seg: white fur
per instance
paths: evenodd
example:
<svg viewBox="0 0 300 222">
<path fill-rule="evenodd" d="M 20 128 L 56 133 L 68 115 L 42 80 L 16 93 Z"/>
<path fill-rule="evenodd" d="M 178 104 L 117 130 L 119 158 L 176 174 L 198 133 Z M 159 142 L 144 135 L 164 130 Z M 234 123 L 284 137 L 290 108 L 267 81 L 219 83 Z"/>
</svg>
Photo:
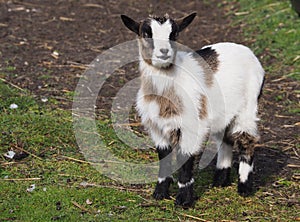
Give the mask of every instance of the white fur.
<svg viewBox="0 0 300 222">
<path fill-rule="evenodd" d="M 257 136 L 257 132 L 256 121 L 258 120 L 257 115 L 257 98 L 260 92 L 261 85 L 263 80 L 264 72 L 259 62 L 250 49 L 242 45 L 231 43 L 219 43 L 210 46 L 219 54 L 219 65 L 218 72 L 214 74 L 215 78 L 215 83 L 212 88 L 208 88 L 209 99 L 213 102 L 214 92 L 220 90 L 223 96 L 225 108 L 224 113 L 219 113 L 216 111 L 224 109 L 217 104 L 219 103 L 213 103 L 212 106 L 211 125 L 215 127 L 213 131 L 219 131 L 223 129 L 231 122 L 234 117 L 236 117 L 235 123 L 233 127 L 232 133 L 239 132 L 246 132 L 253 136 Z"/>
<path fill-rule="evenodd" d="M 137 109 L 142 118 L 142 123 L 147 124 L 147 121 L 151 121 L 160 131 L 161 135 L 156 135 L 149 129 L 156 145 L 162 144 L 164 147 L 168 141 L 168 135 L 172 130 L 180 128 L 181 132 L 180 148 L 183 154 L 193 154 L 199 151 L 209 129 L 213 133 L 217 133 L 225 129 L 235 117 L 236 118 L 232 129 L 232 133 L 239 132 L 246 132 L 253 136 L 258 137 L 256 122 L 258 120 L 257 115 L 257 100 L 263 79 L 264 72 L 259 62 L 250 49 L 244 46 L 232 43 L 219 43 L 209 46 L 217 51 L 219 63 L 218 71 L 213 74 L 214 78 L 213 85 L 209 86 L 205 85 L 203 68 L 199 64 L 197 60 L 190 53 L 178 51 L 174 63 L 174 68 L 172 74 L 168 74 L 164 73 L 164 69 L 158 69 L 148 64 L 142 59 L 140 61 L 140 69 L 143 77 L 151 79 L 158 90 L 158 94 L 163 93 L 165 89 L 174 86 L 176 94 L 180 97 L 183 102 L 183 112 L 180 116 L 176 116 L 172 118 L 163 118 L 159 116 L 159 108 L 155 101 L 149 103 L 144 100 L 143 90 L 140 90 L 137 97 Z M 199 119 L 199 101 L 200 95 L 206 95 L 208 99 L 208 114 L 206 119 Z"/>
<path fill-rule="evenodd" d="M 162 93 L 167 87 L 174 87 L 176 93 L 182 100 L 184 107 L 182 115 L 171 118 L 163 118 L 159 116 L 159 108 L 155 101 L 149 103 L 145 102 L 143 92 L 142 90 L 139 91 L 137 99 L 137 108 L 142 118 L 142 123 L 146 124 L 150 120 L 161 132 L 161 137 L 152 136 L 156 145 L 157 145 L 162 141 L 168 140 L 169 134 L 172 130 L 180 128 L 182 137 L 180 143 L 181 151 L 186 154 L 192 154 L 199 150 L 201 144 L 208 131 L 208 124 L 207 119 L 203 121 L 199 119 L 198 106 L 199 98 L 201 94 L 205 94 L 203 83 L 202 69 L 200 69 L 197 62 L 190 53 L 182 52 L 178 52 L 175 61 L 176 67 L 171 76 L 166 76 L 166 74 L 159 71 L 155 68 L 150 66 L 141 59 L 140 68 L 145 78 L 151 78 L 158 90 L 158 94 Z M 150 127 L 151 135 L 157 134 L 152 132 Z"/>
<path fill-rule="evenodd" d="M 165 181 L 166 179 L 166 177 L 163 178 L 159 177 L 158 178 L 158 182 L 161 183 Z"/>
<path fill-rule="evenodd" d="M 242 161 L 241 163 L 240 161 L 239 168 L 239 178 L 241 183 L 245 183 L 248 179 L 248 177 L 249 173 L 253 172 L 253 162 L 252 165 L 249 165 L 249 164 Z"/>
<path fill-rule="evenodd" d="M 174 57 L 174 53 L 172 49 L 171 45 L 169 41 L 169 37 L 172 30 L 172 25 L 169 20 L 168 20 L 162 24 L 161 24 L 157 21 L 153 19 L 151 21 L 152 37 L 154 46 L 152 58 L 152 63 L 155 67 L 159 67 L 160 68 L 169 66 L 172 62 Z M 164 55 L 160 50 L 162 49 L 166 49 L 168 50 L 168 54 L 166 55 L 170 58 L 166 59 L 160 59 L 161 56 L 165 56 Z"/>
<path fill-rule="evenodd" d="M 184 184 L 183 184 L 179 182 L 178 181 L 178 186 L 179 188 L 183 188 L 191 185 L 194 183 L 194 179 L 193 177 L 190 181 Z"/>
<path fill-rule="evenodd" d="M 217 160 L 217 169 L 226 169 L 231 167 L 232 163 L 232 147 L 229 145 L 225 143 L 222 143 L 221 147 L 219 148 Z"/>
</svg>

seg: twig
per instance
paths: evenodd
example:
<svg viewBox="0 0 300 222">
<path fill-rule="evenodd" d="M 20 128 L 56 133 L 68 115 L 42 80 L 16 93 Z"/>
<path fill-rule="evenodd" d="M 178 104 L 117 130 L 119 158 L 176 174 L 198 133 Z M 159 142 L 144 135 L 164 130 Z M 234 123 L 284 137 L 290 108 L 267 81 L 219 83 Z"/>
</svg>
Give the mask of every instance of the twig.
<svg viewBox="0 0 300 222">
<path fill-rule="evenodd" d="M 4 162 L 0 164 L 2 165 L 1 166 L 11 165 L 16 164 L 21 162 Z"/>
<path fill-rule="evenodd" d="M 85 7 L 90 7 L 99 8 L 103 8 L 104 6 L 97 4 L 88 3 L 83 5 Z"/>
<path fill-rule="evenodd" d="M 2 78 L 0 78 L 0 80 L 12 86 L 13 87 L 19 89 L 17 90 L 25 91 L 25 90 L 10 82 L 9 82 L 6 80 Z"/>
<path fill-rule="evenodd" d="M 135 192 L 137 191 L 146 193 L 150 190 L 137 188 L 136 189 L 134 188 L 130 188 L 121 186 L 109 185 L 101 185 L 93 183 L 84 183 L 86 182 L 79 184 L 84 187 L 92 187 L 107 188 L 119 190 L 124 191 L 128 191 Z M 141 197 L 144 201 L 145 199 Z"/>
<path fill-rule="evenodd" d="M 298 153 L 295 148 L 293 148 L 294 154 L 298 157 L 300 158 L 299 154 Z"/>
<path fill-rule="evenodd" d="M 66 159 L 81 163 L 84 163 L 91 164 L 91 162 L 86 161 L 78 159 L 72 157 L 64 156 L 62 155 L 61 157 Z"/>
<path fill-rule="evenodd" d="M 156 203 L 150 202 L 152 203 L 142 203 L 137 206 L 139 206 L 144 208 L 153 207 L 159 207 L 159 205 L 160 204 Z"/>
<path fill-rule="evenodd" d="M 14 146 L 14 148 L 26 153 L 40 160 L 44 160 L 42 158 L 37 156 L 34 154 L 33 154 L 28 151 L 23 149 L 23 148 L 16 146 Z"/>
<path fill-rule="evenodd" d="M 209 222 L 209 221 L 198 217 L 186 214 L 177 212 L 177 214 L 181 215 L 182 216 L 194 219 L 198 221 L 200 221 Z M 204 215 L 203 213 L 202 215 Z"/>
<path fill-rule="evenodd" d="M 119 161 L 103 160 L 103 162 L 91 162 L 83 160 L 77 159 L 72 157 L 64 156 L 62 155 L 61 157 L 69 160 L 81 163 L 83 163 L 95 165 L 102 165 L 106 163 L 111 163 L 124 164 L 124 162 Z"/>
<path fill-rule="evenodd" d="M 88 68 L 88 65 L 73 64 L 67 65 L 55 65 L 51 63 L 53 62 L 48 62 L 44 61 L 43 64 L 43 65 L 47 66 L 51 68 L 51 67 L 60 68 L 68 67 L 72 68 L 76 68 L 80 69 L 85 70 Z"/>
<path fill-rule="evenodd" d="M 89 212 L 91 214 L 95 214 L 98 212 L 94 212 L 82 206 L 76 202 L 75 201 L 71 201 L 72 204 L 78 208 L 85 212 Z"/>
<path fill-rule="evenodd" d="M 35 181 L 43 179 L 41 178 L 3 178 L 5 179 L 0 179 L 0 181 Z"/>
<path fill-rule="evenodd" d="M 137 126 L 141 126 L 141 123 L 123 123 L 119 124 L 116 124 L 116 126 L 132 126 L 136 127 Z"/>
<path fill-rule="evenodd" d="M 300 168 L 300 165 L 292 164 L 288 164 L 287 167 L 294 168 Z"/>
<path fill-rule="evenodd" d="M 76 20 L 72 18 L 62 17 L 62 16 L 58 18 L 62 21 L 74 21 Z"/>
<path fill-rule="evenodd" d="M 287 116 L 275 114 L 274 116 L 280 118 L 295 118 L 292 116 Z"/>
<path fill-rule="evenodd" d="M 58 174 L 58 176 L 67 177 L 72 177 L 85 178 L 86 176 L 73 175 L 69 174 Z"/>
<path fill-rule="evenodd" d="M 246 12 L 238 12 L 234 13 L 234 15 L 239 16 L 247 15 L 251 12 L 248 11 L 244 11 Z"/>
</svg>

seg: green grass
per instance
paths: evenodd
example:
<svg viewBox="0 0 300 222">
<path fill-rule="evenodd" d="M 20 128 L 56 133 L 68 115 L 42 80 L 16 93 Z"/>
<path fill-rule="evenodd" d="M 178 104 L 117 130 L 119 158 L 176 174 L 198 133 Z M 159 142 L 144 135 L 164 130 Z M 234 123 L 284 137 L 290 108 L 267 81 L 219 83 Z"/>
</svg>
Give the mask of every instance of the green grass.
<svg viewBox="0 0 300 222">
<path fill-rule="evenodd" d="M 235 13 L 236 16 L 235 23 L 243 25 L 243 32 L 245 41 L 250 43 L 250 47 L 254 50 L 255 54 L 259 55 L 265 69 L 267 82 L 272 81 L 279 85 L 275 92 L 273 88 L 274 100 L 280 103 L 283 108 L 283 115 L 300 115 L 299 105 L 299 90 L 291 91 L 291 89 L 282 83 L 284 82 L 294 82 L 300 80 L 300 28 L 299 30 L 300 20 L 296 12 L 291 8 L 290 1 L 287 0 L 283 1 L 263 0 L 259 1 L 235 0 L 240 6 L 239 12 Z"/>
<path fill-rule="evenodd" d="M 196 192 L 200 197 L 193 209 L 185 210 L 174 207 L 173 200 L 155 201 L 151 196 L 155 183 L 138 186 L 120 185 L 113 180 L 103 175 L 88 163 L 83 157 L 77 145 L 73 129 L 72 117 L 70 112 L 51 108 L 54 101 L 42 102 L 28 92 L 16 89 L 0 81 L 0 221 L 49 221 L 53 220 L 64 221 L 156 221 L 160 220 L 173 221 L 198 221 L 202 220 L 217 221 L 225 220 L 246 221 L 293 221 L 299 217 L 297 205 L 293 201 L 299 193 L 300 186 L 296 181 L 285 178 L 274 178 L 278 181 L 275 186 L 269 185 L 261 188 L 253 197 L 243 198 L 236 193 L 236 183 L 226 188 L 211 188 L 212 172 L 211 167 L 196 173 Z M 251 46 L 261 58 L 268 73 L 279 78 L 284 76 L 292 80 L 299 80 L 299 69 L 300 65 L 299 52 L 300 20 L 289 7 L 288 1 L 271 1 L 267 0 L 255 1 L 239 0 L 240 7 L 239 12 L 247 12 L 236 16 L 234 23 L 244 23 L 243 30 L 246 41 L 251 42 Z M 106 119 L 97 120 L 98 132 L 104 143 L 115 156 L 128 162 L 137 163 L 147 163 L 156 160 L 156 154 L 150 150 L 142 151 L 128 147 L 117 136 L 111 126 L 111 122 Z M 19 152 L 23 150 L 28 152 L 29 156 L 21 160 L 7 160 L 1 155 L 12 149 Z M 299 113 L 298 109 L 292 105 L 288 107 L 293 115 Z M 280 94 L 273 98 L 279 102 L 284 100 L 284 95 Z M 171 188 L 172 197 L 176 195 L 176 183 Z M 31 192 L 26 191 L 33 183 L 37 188 Z M 9 105 L 14 103 L 18 105 L 18 109 L 10 109 Z M 4 71 L 15 72 L 15 68 L 7 67 Z M 83 182 L 91 185 L 87 187 L 82 186 Z M 74 93 L 70 92 L 67 96 L 71 97 Z M 128 142 L 133 138 L 127 137 Z"/>
<path fill-rule="evenodd" d="M 251 47 L 257 55 L 262 55 L 262 59 L 264 63 L 269 64 L 265 68 L 268 74 L 275 74 L 300 80 L 300 28 L 299 30 L 300 20 L 295 12 L 291 9 L 289 0 L 281 1 L 266 0 L 256 1 L 239 0 L 237 1 L 240 5 L 240 14 L 236 13 L 236 22 L 241 23 L 246 23 L 243 29 L 244 36 L 246 41 L 252 42 Z"/>
</svg>

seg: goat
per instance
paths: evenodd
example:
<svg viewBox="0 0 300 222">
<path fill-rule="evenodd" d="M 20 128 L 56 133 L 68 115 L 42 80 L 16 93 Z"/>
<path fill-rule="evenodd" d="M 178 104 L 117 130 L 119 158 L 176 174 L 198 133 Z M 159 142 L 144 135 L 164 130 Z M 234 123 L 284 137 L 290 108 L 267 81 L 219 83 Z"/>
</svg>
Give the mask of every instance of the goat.
<svg viewBox="0 0 300 222">
<path fill-rule="evenodd" d="M 189 207 L 193 205 L 196 199 L 193 189 L 193 164 L 195 155 L 199 153 L 202 144 L 210 131 L 219 142 L 217 163 L 213 186 L 227 186 L 231 184 L 230 175 L 232 160 L 232 150 L 234 146 L 238 147 L 239 153 L 239 173 L 238 190 L 239 194 L 246 196 L 252 193 L 252 184 L 251 180 L 253 169 L 253 159 L 254 147 L 259 138 L 257 127 L 257 102 L 262 88 L 264 77 L 264 71 L 259 61 L 250 49 L 243 45 L 232 43 L 218 43 L 204 47 L 193 53 L 178 50 L 176 42 L 179 33 L 185 29 L 195 18 L 196 12 L 180 19 L 172 19 L 167 14 L 162 17 L 151 16 L 140 23 L 125 15 L 121 15 L 121 19 L 127 28 L 138 35 L 140 61 L 139 62 L 139 69 L 141 73 L 141 86 L 138 92 L 136 104 L 137 110 L 141 118 L 142 123 L 149 132 L 155 144 L 160 162 L 158 179 L 153 196 L 157 199 L 170 198 L 169 187 L 173 180 L 170 154 L 176 149 L 177 162 L 181 164 L 179 169 L 178 184 L 179 190 L 174 204 L 185 207 Z"/>
</svg>

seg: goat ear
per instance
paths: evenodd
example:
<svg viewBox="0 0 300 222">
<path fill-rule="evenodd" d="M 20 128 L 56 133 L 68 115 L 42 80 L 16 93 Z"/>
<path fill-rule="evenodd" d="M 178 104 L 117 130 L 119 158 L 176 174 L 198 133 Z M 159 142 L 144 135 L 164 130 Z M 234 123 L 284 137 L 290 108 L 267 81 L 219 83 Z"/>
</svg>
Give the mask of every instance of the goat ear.
<svg viewBox="0 0 300 222">
<path fill-rule="evenodd" d="M 180 32 L 186 28 L 187 26 L 191 24 L 191 23 L 194 19 L 197 13 L 195 12 L 183 18 L 175 20 L 179 27 L 179 32 Z"/>
<path fill-rule="evenodd" d="M 129 17 L 125 15 L 121 15 L 121 18 L 124 24 L 128 29 L 132 31 L 138 35 L 139 35 L 139 29 L 140 23 L 139 23 L 135 21 Z"/>
</svg>

